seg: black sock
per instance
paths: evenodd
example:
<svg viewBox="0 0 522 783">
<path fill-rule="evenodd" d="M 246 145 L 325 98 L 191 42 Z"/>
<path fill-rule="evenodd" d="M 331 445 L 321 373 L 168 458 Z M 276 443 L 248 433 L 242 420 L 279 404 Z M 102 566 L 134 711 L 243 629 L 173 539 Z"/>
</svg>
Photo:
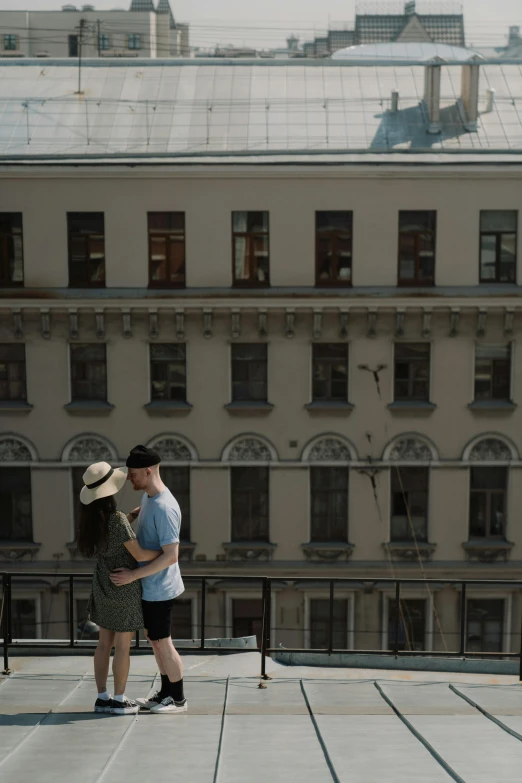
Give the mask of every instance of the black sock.
<svg viewBox="0 0 522 783">
<path fill-rule="evenodd" d="M 170 682 L 170 694 L 172 698 L 173 698 L 175 702 L 183 702 L 185 697 L 184 698 L 183 683 L 183 678 L 179 681 L 175 682 Z"/>
<path fill-rule="evenodd" d="M 170 682 L 168 677 L 165 673 L 165 675 L 161 674 L 161 686 L 160 693 L 164 696 L 169 695 L 170 693 Z"/>
</svg>

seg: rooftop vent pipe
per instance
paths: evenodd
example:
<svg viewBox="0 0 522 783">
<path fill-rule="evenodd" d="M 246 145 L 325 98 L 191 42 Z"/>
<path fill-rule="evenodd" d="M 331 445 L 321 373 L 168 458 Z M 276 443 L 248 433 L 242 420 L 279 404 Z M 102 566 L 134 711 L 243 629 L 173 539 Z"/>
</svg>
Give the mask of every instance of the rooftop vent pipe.
<svg viewBox="0 0 522 783">
<path fill-rule="evenodd" d="M 393 89 L 391 95 L 391 111 L 394 113 L 398 112 L 399 98 L 399 93 L 397 89 Z"/>
<path fill-rule="evenodd" d="M 467 131 L 477 131 L 478 115 L 480 63 L 484 58 L 476 57 L 470 63 L 462 66 L 461 95 L 461 102 L 465 112 L 464 124 Z"/>
<path fill-rule="evenodd" d="M 495 97 L 495 89 L 489 87 L 486 94 L 487 101 L 486 99 L 486 107 L 485 111 L 489 113 L 493 111 L 494 107 Z"/>
<path fill-rule="evenodd" d="M 437 134 L 441 132 L 440 119 L 440 104 L 441 82 L 441 67 L 440 63 L 443 62 L 440 58 L 435 58 L 430 63 L 425 66 L 425 81 L 424 100 L 428 116 L 428 133 L 433 134 Z"/>
</svg>

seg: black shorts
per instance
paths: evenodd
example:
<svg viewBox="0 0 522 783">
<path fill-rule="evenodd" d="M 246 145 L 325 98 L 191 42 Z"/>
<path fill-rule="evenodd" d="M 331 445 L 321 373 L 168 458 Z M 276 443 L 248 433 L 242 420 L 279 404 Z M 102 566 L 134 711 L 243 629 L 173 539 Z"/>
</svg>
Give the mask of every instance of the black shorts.
<svg viewBox="0 0 522 783">
<path fill-rule="evenodd" d="M 142 600 L 142 604 L 144 620 L 144 627 L 147 633 L 147 637 L 152 641 L 157 641 L 161 639 L 171 637 L 171 615 L 175 600 L 173 599 L 163 601 L 150 601 Z"/>
</svg>

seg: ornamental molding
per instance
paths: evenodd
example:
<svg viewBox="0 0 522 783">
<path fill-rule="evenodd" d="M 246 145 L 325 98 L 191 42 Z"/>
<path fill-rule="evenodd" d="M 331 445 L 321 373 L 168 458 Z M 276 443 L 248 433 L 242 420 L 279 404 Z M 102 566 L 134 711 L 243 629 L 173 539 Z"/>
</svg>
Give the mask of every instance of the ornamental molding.
<svg viewBox="0 0 522 783">
<path fill-rule="evenodd" d="M 309 462 L 349 462 L 357 460 L 357 456 L 354 446 L 343 438 L 333 435 L 326 435 L 316 438 L 304 448 L 302 456 L 302 461 Z"/>
<path fill-rule="evenodd" d="M 277 461 L 278 458 L 275 449 L 265 440 L 258 436 L 254 435 L 250 436 L 240 436 L 225 447 L 222 457 L 222 461 L 235 462 L 264 462 Z"/>
<path fill-rule="evenodd" d="M 27 441 L 17 436 L 8 436 L 3 437 L 0 441 L 0 462 L 30 462 L 38 459 L 36 451 L 32 445 Z"/>
<path fill-rule="evenodd" d="M 326 544 L 318 543 L 309 543 L 300 545 L 307 561 L 314 562 L 324 562 L 347 561 L 351 558 L 354 548 L 354 544 L 342 544 L 330 543 Z"/>
<path fill-rule="evenodd" d="M 271 561 L 275 544 L 254 542 L 234 542 L 223 544 L 226 554 L 226 560 L 255 561 Z"/>
<path fill-rule="evenodd" d="M 496 438 L 484 438 L 478 442 L 470 449 L 468 459 L 472 462 L 507 462 L 513 459 L 512 449 L 503 441 Z"/>
<path fill-rule="evenodd" d="M 476 540 L 465 542 L 463 546 L 468 561 L 473 562 L 473 561 L 487 563 L 492 563 L 501 560 L 507 562 L 514 543 L 506 541 L 492 541 L 492 542 Z"/>
<path fill-rule="evenodd" d="M 118 457 L 115 448 L 103 438 L 96 435 L 85 434 L 76 437 L 65 446 L 62 455 L 62 461 L 90 464 L 103 461 L 108 462 L 117 461 Z"/>
<path fill-rule="evenodd" d="M 413 434 L 396 437 L 385 449 L 383 456 L 383 461 L 404 462 L 428 462 L 438 460 L 438 455 L 435 447 L 427 441 L 424 437 Z"/>
<path fill-rule="evenodd" d="M 393 558 L 407 562 L 418 562 L 419 560 L 425 562 L 431 562 L 433 554 L 436 549 L 436 545 L 428 543 L 413 543 L 405 542 L 403 543 L 386 543 L 382 546 L 388 554 Z"/>
<path fill-rule="evenodd" d="M 193 452 L 185 442 L 178 438 L 169 436 L 158 438 L 148 444 L 149 447 L 154 449 L 160 456 L 163 461 L 170 462 L 189 462 L 196 458 Z"/>
</svg>

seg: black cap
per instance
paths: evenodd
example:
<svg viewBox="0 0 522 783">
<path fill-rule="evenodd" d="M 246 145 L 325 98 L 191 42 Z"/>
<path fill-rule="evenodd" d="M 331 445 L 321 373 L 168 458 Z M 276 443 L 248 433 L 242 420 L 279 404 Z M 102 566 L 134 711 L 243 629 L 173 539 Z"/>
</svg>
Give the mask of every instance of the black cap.
<svg viewBox="0 0 522 783">
<path fill-rule="evenodd" d="M 153 450 L 142 445 L 138 445 L 132 449 L 128 458 L 127 457 L 126 465 L 128 468 L 135 469 L 151 467 L 160 463 L 161 459 L 159 454 Z"/>
</svg>

